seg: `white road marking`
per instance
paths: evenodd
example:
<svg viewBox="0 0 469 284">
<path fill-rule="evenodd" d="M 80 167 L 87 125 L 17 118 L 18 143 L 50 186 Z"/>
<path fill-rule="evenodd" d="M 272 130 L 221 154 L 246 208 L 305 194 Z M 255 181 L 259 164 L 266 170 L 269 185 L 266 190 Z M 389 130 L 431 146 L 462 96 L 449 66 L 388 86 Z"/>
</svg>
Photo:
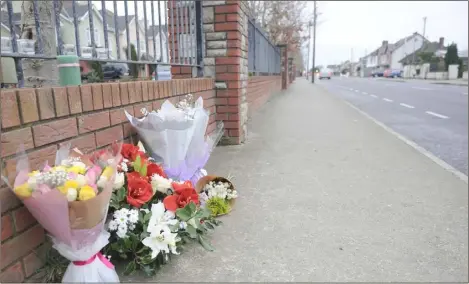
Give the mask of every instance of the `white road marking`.
<svg viewBox="0 0 469 284">
<path fill-rule="evenodd" d="M 387 98 L 383 98 L 384 101 L 389 102 L 393 102 L 393 100 Z"/>
<path fill-rule="evenodd" d="M 351 91 L 354 91 L 354 89 L 352 88 L 348 89 Z"/>
<path fill-rule="evenodd" d="M 419 87 L 412 87 L 413 89 L 424 90 L 434 90 L 430 88 Z"/>
<path fill-rule="evenodd" d="M 412 109 L 415 107 L 404 103 L 400 103 L 401 106 Z"/>
<path fill-rule="evenodd" d="M 443 115 L 433 112 L 429 111 L 426 111 L 427 114 L 437 117 L 444 119 L 448 119 L 450 117 Z"/>
<path fill-rule="evenodd" d="M 461 93 L 464 95 L 468 95 L 468 93 L 466 91 L 465 93 Z"/>
<path fill-rule="evenodd" d="M 378 98 L 378 96 L 371 94 L 370 96 L 374 98 Z"/>
<path fill-rule="evenodd" d="M 467 184 L 468 184 L 468 176 L 453 167 L 428 151 L 414 142 L 406 138 L 402 135 L 396 132 L 389 127 L 375 119 L 366 113 L 350 103 L 346 101 L 341 101 L 349 106 L 354 109 L 368 119 L 398 138 L 408 145 L 415 149 L 428 158 L 449 172 L 453 174 Z"/>
<path fill-rule="evenodd" d="M 369 93 L 366 92 L 362 92 L 362 94 L 367 95 Z"/>
<path fill-rule="evenodd" d="M 354 91 L 358 93 L 359 91 L 360 90 L 356 90 Z"/>
</svg>

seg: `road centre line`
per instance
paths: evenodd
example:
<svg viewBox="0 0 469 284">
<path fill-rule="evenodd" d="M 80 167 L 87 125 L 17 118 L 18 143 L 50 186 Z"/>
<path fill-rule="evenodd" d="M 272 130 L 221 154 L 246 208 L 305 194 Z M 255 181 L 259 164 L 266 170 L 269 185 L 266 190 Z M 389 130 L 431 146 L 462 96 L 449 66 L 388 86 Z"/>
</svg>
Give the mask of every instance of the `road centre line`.
<svg viewBox="0 0 469 284">
<path fill-rule="evenodd" d="M 358 93 L 359 91 L 360 90 L 356 90 L 354 91 Z"/>
<path fill-rule="evenodd" d="M 383 98 L 384 101 L 389 102 L 393 102 L 393 100 L 387 98 Z"/>
<path fill-rule="evenodd" d="M 400 103 L 401 106 L 412 109 L 416 107 L 403 103 Z"/>
<path fill-rule="evenodd" d="M 429 88 L 419 87 L 412 87 L 413 89 L 424 90 L 429 90 L 429 91 L 434 89 Z"/>
<path fill-rule="evenodd" d="M 369 93 L 366 92 L 362 92 L 362 94 L 367 95 Z"/>
<path fill-rule="evenodd" d="M 427 114 L 440 118 L 444 119 L 448 119 L 450 117 L 443 115 L 433 112 L 429 111 L 426 111 Z"/>
<path fill-rule="evenodd" d="M 378 96 L 371 94 L 370 96 L 374 98 L 378 98 Z"/>
</svg>

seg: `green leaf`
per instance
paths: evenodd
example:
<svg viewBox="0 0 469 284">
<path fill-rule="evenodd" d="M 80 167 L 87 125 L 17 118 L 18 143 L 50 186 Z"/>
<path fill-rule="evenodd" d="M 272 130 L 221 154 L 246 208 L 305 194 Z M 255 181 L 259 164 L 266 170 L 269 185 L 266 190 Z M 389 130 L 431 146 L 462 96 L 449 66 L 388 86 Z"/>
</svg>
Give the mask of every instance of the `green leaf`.
<svg viewBox="0 0 469 284">
<path fill-rule="evenodd" d="M 147 165 L 145 162 L 141 167 L 139 171 L 140 175 L 144 177 L 148 176 L 147 175 Z"/>
<path fill-rule="evenodd" d="M 124 237 L 124 245 L 127 250 L 131 250 L 132 248 L 132 241 L 130 237 L 126 237 L 125 239 Z"/>
<path fill-rule="evenodd" d="M 203 223 L 206 228 L 213 230 L 215 229 L 214 225 L 210 222 L 208 221 L 206 221 Z"/>
<path fill-rule="evenodd" d="M 126 195 L 126 189 L 124 187 L 120 188 L 117 192 L 117 200 L 118 202 L 122 202 L 125 199 Z"/>
<path fill-rule="evenodd" d="M 198 234 L 197 233 L 196 228 L 195 228 L 191 226 L 187 226 L 186 228 L 187 234 L 188 232 L 190 236 L 193 240 L 194 239 L 196 238 Z"/>
<path fill-rule="evenodd" d="M 155 272 L 155 268 L 154 270 L 150 265 L 146 265 L 142 266 L 142 268 L 145 274 L 149 277 L 154 276 Z"/>
<path fill-rule="evenodd" d="M 128 263 L 125 267 L 124 272 L 125 275 L 130 275 L 135 272 L 136 268 L 136 264 L 135 261 L 132 260 L 132 261 Z"/>
<path fill-rule="evenodd" d="M 191 209 L 189 205 L 193 203 L 191 202 L 190 204 L 185 206 L 184 208 L 180 208 L 176 210 L 176 216 L 183 221 L 187 221 L 192 218 L 192 213 Z"/>
<path fill-rule="evenodd" d="M 191 216 L 194 216 L 197 210 L 197 207 L 195 203 L 193 202 L 191 202 L 185 207 L 189 207 L 191 214 Z"/>
<path fill-rule="evenodd" d="M 123 253 L 120 253 L 119 256 L 121 259 L 127 259 L 127 254 Z"/>
<path fill-rule="evenodd" d="M 143 219 L 143 223 L 146 224 L 150 219 L 152 214 L 151 211 L 148 213 L 146 213 Z"/>
<path fill-rule="evenodd" d="M 133 164 L 134 170 L 135 171 L 140 173 L 141 168 L 142 166 L 142 162 L 140 156 L 137 156 Z"/>
<path fill-rule="evenodd" d="M 199 235 L 198 236 L 198 240 L 199 242 L 202 246 L 203 247 L 207 250 L 209 251 L 213 251 L 215 250 L 212 246 L 203 236 Z"/>
</svg>

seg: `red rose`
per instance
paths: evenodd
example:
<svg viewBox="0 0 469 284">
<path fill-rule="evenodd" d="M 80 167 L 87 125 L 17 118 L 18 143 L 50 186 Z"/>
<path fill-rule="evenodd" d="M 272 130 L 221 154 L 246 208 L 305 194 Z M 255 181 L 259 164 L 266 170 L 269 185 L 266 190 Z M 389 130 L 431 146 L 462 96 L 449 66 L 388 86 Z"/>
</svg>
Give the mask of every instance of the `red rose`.
<svg viewBox="0 0 469 284">
<path fill-rule="evenodd" d="M 165 178 L 167 178 L 167 176 L 163 170 L 162 167 L 154 163 L 149 163 L 147 166 L 147 175 L 150 179 L 153 175 L 153 174 L 157 174 Z"/>
<path fill-rule="evenodd" d="M 139 148 L 137 146 L 130 144 L 123 144 L 121 149 L 121 153 L 123 157 L 132 161 L 134 161 L 137 156 L 139 152 Z"/>
<path fill-rule="evenodd" d="M 128 186 L 127 195 L 127 203 L 133 206 L 138 208 L 149 201 L 150 201 L 153 195 L 153 191 L 151 186 L 146 179 L 139 176 L 136 172 L 127 174 L 127 188 Z"/>
<path fill-rule="evenodd" d="M 192 181 L 186 181 L 182 183 L 172 182 L 172 186 L 174 190 L 176 193 L 183 190 L 187 188 L 194 188 L 191 182 Z"/>
<path fill-rule="evenodd" d="M 193 187 L 192 187 L 190 182 L 186 182 L 182 184 L 173 183 L 174 194 L 166 197 L 163 201 L 164 205 L 167 210 L 175 212 L 179 208 L 183 208 L 191 202 L 195 203 L 197 206 L 199 203 L 199 198 L 197 193 Z"/>
</svg>

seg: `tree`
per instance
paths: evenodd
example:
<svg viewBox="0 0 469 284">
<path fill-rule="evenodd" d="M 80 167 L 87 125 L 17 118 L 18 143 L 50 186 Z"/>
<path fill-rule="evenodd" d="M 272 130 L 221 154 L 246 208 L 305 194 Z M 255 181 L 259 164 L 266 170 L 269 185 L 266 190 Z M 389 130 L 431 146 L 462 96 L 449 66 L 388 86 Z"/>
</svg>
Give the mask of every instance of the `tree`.
<svg viewBox="0 0 469 284">
<path fill-rule="evenodd" d="M 138 64 L 133 63 L 129 63 L 128 65 L 129 69 L 130 76 L 131 76 L 134 78 L 138 78 L 139 69 Z M 132 44 L 130 44 L 131 51 L 130 53 L 131 59 L 128 58 L 128 55 L 127 48 L 124 48 L 124 50 L 128 60 L 137 61 L 138 61 L 138 58 L 136 50 L 134 45 Z"/>
<path fill-rule="evenodd" d="M 459 64 L 459 60 L 457 44 L 453 43 L 447 47 L 447 51 L 444 58 L 446 69 L 448 69 L 449 65 L 458 64 Z"/>
<path fill-rule="evenodd" d="M 43 49 L 42 55 L 46 56 L 57 56 L 57 46 L 55 33 L 55 15 L 59 15 L 62 7 L 62 1 L 58 1 L 58 11 L 54 14 L 54 8 L 53 1 L 36 1 L 26 0 L 22 2 L 21 21 L 21 33 L 20 38 L 25 39 L 36 40 L 36 52 L 39 48 L 38 43 L 41 40 Z M 58 68 L 55 60 L 31 59 L 23 59 L 23 71 L 25 87 L 40 87 L 50 85 L 56 85 L 58 77 Z M 39 36 L 36 32 L 36 28 L 34 16 L 33 2 L 36 2 L 39 18 L 40 27 L 39 32 Z"/>
<path fill-rule="evenodd" d="M 247 5 L 253 17 L 260 25 L 269 36 L 271 40 L 274 44 L 281 44 L 288 43 L 289 45 L 290 51 L 295 51 L 301 48 L 301 44 L 308 38 L 304 33 L 307 29 L 309 21 L 312 19 L 312 15 L 307 15 L 306 10 L 307 1 L 261 1 L 247 0 Z"/>
</svg>

